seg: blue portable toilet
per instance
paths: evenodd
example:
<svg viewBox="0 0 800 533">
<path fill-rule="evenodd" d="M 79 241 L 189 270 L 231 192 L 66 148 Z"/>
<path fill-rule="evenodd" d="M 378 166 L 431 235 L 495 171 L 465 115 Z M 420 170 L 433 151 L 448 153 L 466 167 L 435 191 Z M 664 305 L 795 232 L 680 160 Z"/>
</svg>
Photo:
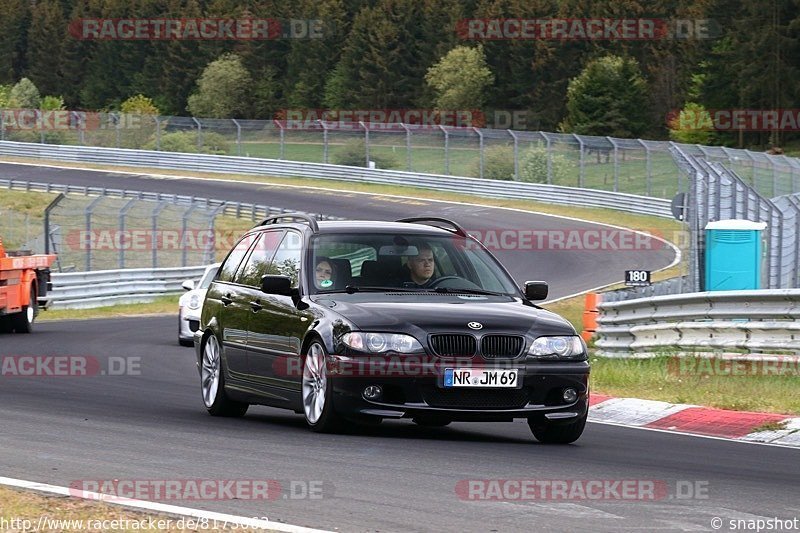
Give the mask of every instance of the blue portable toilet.
<svg viewBox="0 0 800 533">
<path fill-rule="evenodd" d="M 705 291 L 740 290 L 761 289 L 761 235 L 768 224 L 761 222 L 755 222 L 747 220 L 720 220 L 706 224 Z"/>
</svg>

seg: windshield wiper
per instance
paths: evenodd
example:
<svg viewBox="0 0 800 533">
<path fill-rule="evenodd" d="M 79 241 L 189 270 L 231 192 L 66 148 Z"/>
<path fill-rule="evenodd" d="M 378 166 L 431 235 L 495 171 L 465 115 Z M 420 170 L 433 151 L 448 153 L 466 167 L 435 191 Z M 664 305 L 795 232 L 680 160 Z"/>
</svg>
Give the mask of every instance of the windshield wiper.
<svg viewBox="0 0 800 533">
<path fill-rule="evenodd" d="M 441 287 L 436 288 L 432 290 L 438 293 L 459 294 L 491 295 L 492 296 L 511 296 L 506 293 L 502 293 L 480 289 L 461 289 Z"/>
<path fill-rule="evenodd" d="M 351 294 L 357 292 L 411 292 L 418 291 L 421 289 L 411 288 L 385 287 L 377 286 L 359 286 L 349 285 L 345 287 L 344 292 Z"/>
</svg>

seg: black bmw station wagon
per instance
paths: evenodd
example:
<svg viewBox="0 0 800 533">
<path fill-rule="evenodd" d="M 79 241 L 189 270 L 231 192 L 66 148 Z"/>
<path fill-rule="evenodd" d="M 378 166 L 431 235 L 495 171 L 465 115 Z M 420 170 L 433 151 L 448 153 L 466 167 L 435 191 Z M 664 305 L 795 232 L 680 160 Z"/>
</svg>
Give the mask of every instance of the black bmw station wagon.
<svg viewBox="0 0 800 533">
<path fill-rule="evenodd" d="M 547 298 L 547 283 L 527 282 L 521 290 L 497 259 L 455 222 L 440 218 L 424 217 L 390 221 L 318 221 L 301 213 L 268 218 L 243 236 L 228 254 L 208 290 L 198 331 L 194 335 L 203 401 L 210 414 L 218 416 L 243 416 L 251 403 L 290 409 L 303 415 L 313 431 L 332 432 L 349 423 L 376 423 L 383 419 L 410 418 L 419 425 L 444 426 L 453 421 L 510 421 L 516 418 L 526 418 L 535 438 L 543 443 L 570 443 L 579 438 L 585 427 L 589 402 L 587 349 L 568 321 L 531 303 Z"/>
</svg>

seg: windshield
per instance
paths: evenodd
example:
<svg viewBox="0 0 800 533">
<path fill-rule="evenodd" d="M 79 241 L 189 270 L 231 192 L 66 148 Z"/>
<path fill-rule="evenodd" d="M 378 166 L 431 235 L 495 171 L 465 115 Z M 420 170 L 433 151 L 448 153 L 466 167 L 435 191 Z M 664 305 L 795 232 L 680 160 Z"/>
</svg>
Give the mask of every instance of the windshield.
<svg viewBox="0 0 800 533">
<path fill-rule="evenodd" d="M 384 234 L 328 234 L 316 236 L 311 243 L 309 282 L 312 294 L 336 291 L 365 289 L 410 290 L 449 292 L 479 292 L 518 295 L 519 291 L 514 281 L 507 275 L 494 258 L 474 241 L 465 239 L 456 235 L 438 236 L 411 234 L 388 233 Z"/>
</svg>

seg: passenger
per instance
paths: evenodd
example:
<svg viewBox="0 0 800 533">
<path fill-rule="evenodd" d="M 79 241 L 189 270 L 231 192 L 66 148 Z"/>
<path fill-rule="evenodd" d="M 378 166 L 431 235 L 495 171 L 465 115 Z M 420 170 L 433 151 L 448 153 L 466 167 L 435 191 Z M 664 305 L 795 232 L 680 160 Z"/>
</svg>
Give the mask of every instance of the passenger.
<svg viewBox="0 0 800 533">
<path fill-rule="evenodd" d="M 333 287 L 335 274 L 333 264 L 327 257 L 318 257 L 316 262 L 314 279 L 316 288 L 321 289 L 329 289 Z"/>
</svg>

